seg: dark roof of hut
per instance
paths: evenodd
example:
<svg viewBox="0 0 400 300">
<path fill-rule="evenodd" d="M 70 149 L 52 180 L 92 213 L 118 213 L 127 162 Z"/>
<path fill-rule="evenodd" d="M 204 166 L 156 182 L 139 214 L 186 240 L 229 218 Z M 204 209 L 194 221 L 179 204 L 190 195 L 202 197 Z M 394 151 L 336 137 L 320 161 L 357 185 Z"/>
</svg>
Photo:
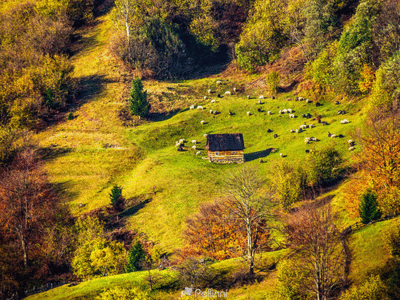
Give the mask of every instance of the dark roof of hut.
<svg viewBox="0 0 400 300">
<path fill-rule="evenodd" d="M 243 134 L 241 133 L 235 133 L 233 134 L 209 134 L 207 137 L 207 144 L 205 148 L 206 149 L 210 151 L 223 151 L 242 150 L 245 148 L 244 145 Z"/>
</svg>

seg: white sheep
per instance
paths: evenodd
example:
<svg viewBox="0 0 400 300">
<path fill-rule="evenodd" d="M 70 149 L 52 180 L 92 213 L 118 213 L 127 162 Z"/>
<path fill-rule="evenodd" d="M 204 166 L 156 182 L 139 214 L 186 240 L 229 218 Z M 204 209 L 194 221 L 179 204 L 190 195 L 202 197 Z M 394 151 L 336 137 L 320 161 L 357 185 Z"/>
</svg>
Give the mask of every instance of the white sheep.
<svg viewBox="0 0 400 300">
<path fill-rule="evenodd" d="M 342 124 L 346 124 L 350 122 L 346 119 L 344 119 L 339 122 Z"/>
<path fill-rule="evenodd" d="M 317 138 L 313 137 L 311 137 L 310 140 L 313 141 L 317 141 Z"/>
<path fill-rule="evenodd" d="M 279 114 L 282 114 L 282 110 L 279 110 Z"/>
<path fill-rule="evenodd" d="M 180 139 L 179 142 L 180 143 L 182 144 L 185 143 L 186 140 L 184 139 Z"/>
<path fill-rule="evenodd" d="M 350 144 L 351 144 L 355 142 L 351 139 L 347 141 L 349 145 Z"/>
<path fill-rule="evenodd" d="M 290 129 L 290 132 L 292 133 L 296 132 L 292 129 Z"/>
<path fill-rule="evenodd" d="M 283 153 L 280 153 L 280 157 L 282 158 L 283 157 Z"/>
<path fill-rule="evenodd" d="M 216 103 L 216 101 L 217 100 L 213 99 L 209 102 L 214 103 Z"/>
<path fill-rule="evenodd" d="M 225 95 L 231 95 L 231 91 L 227 91 L 226 90 Z"/>
<path fill-rule="evenodd" d="M 204 100 L 207 100 L 208 98 L 208 96 L 204 96 Z"/>
<path fill-rule="evenodd" d="M 332 138 L 336 138 L 338 136 L 335 134 L 331 134 L 330 138 L 331 137 Z"/>
<path fill-rule="evenodd" d="M 209 134 L 205 134 L 202 136 L 206 138 L 208 135 Z"/>
<path fill-rule="evenodd" d="M 237 90 L 237 88 L 235 86 L 233 89 L 233 92 L 236 92 Z"/>
<path fill-rule="evenodd" d="M 288 112 L 287 109 L 283 109 L 282 112 L 283 113 L 287 113 Z"/>
<path fill-rule="evenodd" d="M 206 121 L 202 120 L 199 122 L 203 125 L 205 122 Z"/>
<path fill-rule="evenodd" d="M 247 111 L 247 116 L 250 116 L 251 114 L 251 112 L 249 111 Z"/>
<path fill-rule="evenodd" d="M 310 140 L 309 136 L 308 138 L 307 136 L 304 141 L 307 145 L 308 144 Z"/>
<path fill-rule="evenodd" d="M 197 106 L 197 109 L 201 110 L 205 109 L 201 106 Z"/>
<path fill-rule="evenodd" d="M 196 153 L 196 157 L 197 156 L 201 154 L 201 151 L 197 151 Z"/>
<path fill-rule="evenodd" d="M 196 144 L 197 144 L 197 140 L 192 140 L 191 143 Z"/>
<path fill-rule="evenodd" d="M 310 128 L 314 128 L 316 126 L 313 124 L 309 124 L 308 127 Z"/>
<path fill-rule="evenodd" d="M 301 131 L 301 129 L 297 129 L 296 128 L 295 133 L 300 133 Z"/>
<path fill-rule="evenodd" d="M 268 115 L 272 115 L 272 112 L 270 111 L 267 112 Z"/>
<path fill-rule="evenodd" d="M 257 98 L 260 99 L 264 99 L 264 97 L 265 96 L 261 95 Z"/>
<path fill-rule="evenodd" d="M 305 102 L 308 103 L 311 101 L 308 99 L 306 99 Z"/>
<path fill-rule="evenodd" d="M 262 104 L 261 100 L 258 100 L 258 104 Z"/>
<path fill-rule="evenodd" d="M 217 80 L 216 83 L 218 85 L 222 84 L 222 81 L 221 80 Z"/>
<path fill-rule="evenodd" d="M 196 145 L 193 145 L 191 148 L 195 150 L 196 150 Z"/>
<path fill-rule="evenodd" d="M 355 147 L 352 146 L 347 149 L 350 151 L 356 150 L 355 149 Z"/>
<path fill-rule="evenodd" d="M 302 97 L 298 97 L 299 102 L 300 101 L 303 101 L 305 99 Z"/>
<path fill-rule="evenodd" d="M 290 119 L 291 118 L 295 118 L 295 115 L 293 114 L 289 114 Z"/>
<path fill-rule="evenodd" d="M 190 106 L 190 110 L 194 109 L 195 107 L 196 106 L 192 105 Z"/>
<path fill-rule="evenodd" d="M 291 110 L 290 108 L 286 110 L 290 113 L 292 113 L 292 109 Z"/>
<path fill-rule="evenodd" d="M 213 92 L 212 89 L 208 89 L 207 93 L 208 92 L 210 94 Z"/>
</svg>

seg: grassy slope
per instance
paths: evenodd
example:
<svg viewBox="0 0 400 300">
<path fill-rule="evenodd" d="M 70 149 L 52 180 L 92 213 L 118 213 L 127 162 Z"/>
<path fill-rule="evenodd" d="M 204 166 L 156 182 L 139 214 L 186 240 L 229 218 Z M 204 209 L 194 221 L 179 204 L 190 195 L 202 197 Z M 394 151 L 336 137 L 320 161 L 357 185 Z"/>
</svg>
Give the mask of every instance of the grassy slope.
<svg viewBox="0 0 400 300">
<path fill-rule="evenodd" d="M 197 211 L 199 204 L 220 196 L 220 182 L 227 172 L 237 166 L 211 164 L 200 158 L 207 153 L 203 150 L 200 156 L 195 156 L 194 149 L 179 154 L 174 147 L 175 141 L 181 138 L 199 140 L 198 148 L 204 150 L 205 142 L 204 133 L 225 133 L 242 132 L 245 140 L 246 156 L 249 164 L 258 164 L 263 173 L 269 166 L 269 161 L 280 159 L 279 153 L 285 154 L 288 160 L 305 159 L 305 149 L 333 143 L 348 157 L 346 139 L 359 118 L 359 113 L 352 104 L 337 106 L 325 101 L 319 109 L 313 104 L 285 100 L 291 94 L 279 95 L 277 100 L 267 99 L 263 105 L 258 105 L 256 99 L 247 99 L 245 93 L 219 98 L 214 105 L 202 99 L 209 87 L 222 93 L 234 86 L 254 80 L 255 76 L 242 78 L 240 82 L 227 79 L 218 88 L 215 83 L 217 76 L 195 80 L 173 83 L 150 81 L 145 84 L 154 101 L 152 105 L 172 109 L 181 108 L 181 112 L 158 117 L 137 127 L 124 127 L 117 114 L 126 103 L 122 96 L 126 85 L 123 71 L 107 51 L 112 23 L 108 14 L 98 18 L 98 25 L 83 30 L 79 49 L 72 59 L 75 69 L 74 76 L 81 81 L 82 89 L 80 96 L 83 104 L 74 111 L 75 119 L 56 125 L 37 135 L 41 145 L 52 154 L 46 165 L 52 181 L 64 189 L 73 213 L 80 214 L 108 204 L 108 194 L 113 184 L 122 185 L 125 198 L 131 198 L 150 193 L 155 186 L 157 193 L 138 211 L 129 217 L 129 226 L 145 232 L 166 250 L 170 251 L 181 246 L 181 235 L 185 218 Z M 286 115 L 277 115 L 278 109 L 293 108 L 297 116 L 303 113 L 319 114 L 332 125 L 324 127 L 311 120 L 305 121 L 317 124 L 316 128 L 297 134 L 290 133 L 291 128 L 295 129 L 306 120 L 302 118 L 291 119 Z M 322 141 L 306 146 L 303 141 L 305 136 L 314 136 Z M 344 139 L 333 140 L 327 137 L 327 130 L 333 133 L 346 135 Z M 192 104 L 203 104 L 205 111 L 186 109 Z M 345 116 L 336 115 L 337 109 L 345 109 L 352 112 Z M 266 92 L 260 89 L 245 91 L 254 96 Z M 267 156 L 261 152 L 272 147 L 279 150 Z M 348 118 L 352 123 L 345 125 L 339 124 L 342 118 Z M 211 108 L 222 113 L 215 116 L 208 113 Z M 104 149 L 104 144 L 111 144 L 115 147 Z M 271 109 L 275 115 L 269 116 L 265 113 Z M 227 114 L 228 109 L 236 114 L 231 117 Z M 262 164 L 257 161 L 262 157 L 267 163 Z M 267 128 L 274 129 L 271 135 L 266 132 Z M 251 111 L 254 115 L 247 117 L 246 111 Z M 263 113 L 257 112 L 257 107 L 262 107 Z M 205 120 L 207 124 L 201 125 L 199 120 Z M 280 136 L 276 139 L 272 138 L 274 133 Z"/>
<path fill-rule="evenodd" d="M 79 214 L 108 204 L 108 192 L 113 184 L 123 185 L 125 198 L 131 198 L 151 192 L 154 185 L 157 192 L 145 206 L 129 217 L 129 226 L 145 232 L 153 239 L 161 244 L 165 250 L 170 251 L 181 245 L 180 235 L 184 225 L 184 219 L 197 210 L 199 204 L 219 196 L 220 181 L 228 171 L 239 166 L 213 165 L 200 158 L 205 155 L 204 149 L 201 156 L 195 156 L 193 149 L 183 153 L 175 152 L 174 143 L 180 138 L 199 140 L 198 148 L 203 149 L 205 144 L 204 133 L 219 133 L 240 132 L 244 134 L 248 164 L 257 164 L 264 173 L 271 161 L 279 159 L 279 153 L 285 154 L 289 160 L 306 158 L 305 149 L 333 143 L 348 157 L 346 141 L 352 128 L 357 124 L 362 114 L 353 105 L 339 106 L 326 102 L 319 108 L 303 102 L 285 102 L 290 95 L 280 95 L 277 100 L 268 99 L 260 106 L 255 99 L 248 100 L 243 94 L 218 99 L 214 105 L 201 99 L 207 89 L 212 88 L 221 92 L 240 84 L 235 79 L 225 78 L 224 84 L 218 88 L 215 84 L 217 76 L 196 80 L 174 83 L 147 81 L 146 85 L 156 104 L 171 109 L 182 108 L 181 112 L 160 117 L 137 127 L 129 128 L 122 126 L 117 114 L 126 103 L 121 96 L 126 86 L 123 79 L 125 75 L 116 61 L 108 54 L 109 32 L 112 25 L 108 15 L 100 16 L 98 25 L 82 31 L 81 49 L 72 57 L 75 68 L 74 76 L 81 81 L 83 88 L 80 96 L 83 104 L 74 111 L 75 119 L 58 124 L 37 135 L 40 145 L 50 153 L 46 165 L 52 181 L 63 188 L 74 214 Z M 364 228 L 353 235 L 351 241 L 356 250 L 352 266 L 351 279 L 359 283 L 378 266 L 382 266 L 388 258 L 380 232 L 382 228 L 390 226 L 390 220 Z M 61 287 L 40 295 L 33 296 L 29 299 L 91 299 L 104 288 L 116 284 L 126 285 L 143 283 L 144 274 L 138 273 L 104 278 L 80 284 L 75 287 Z M 327 127 L 318 126 L 298 135 L 289 133 L 290 128 L 294 129 L 304 122 L 303 118 L 289 119 L 287 115 L 280 116 L 275 113 L 280 109 L 289 107 L 295 110 L 297 115 L 308 112 L 314 115 L 321 114 L 325 120 L 332 124 Z M 263 299 L 275 284 L 276 278 L 272 275 L 258 285 L 230 290 L 231 299 Z M 342 209 L 344 201 L 339 189 L 331 192 L 335 195 L 333 203 L 342 214 L 343 226 L 353 222 Z M 315 136 L 322 141 L 306 146 L 302 140 L 307 136 Z M 344 139 L 331 140 L 327 136 L 327 130 L 333 133 L 346 135 Z M 206 111 L 186 110 L 192 104 L 204 104 Z M 271 147 L 278 148 L 277 152 L 264 157 L 259 152 Z M 351 113 L 342 117 L 335 114 L 337 109 L 348 109 Z M 266 92 L 261 89 L 245 91 L 255 96 Z M 210 108 L 220 111 L 220 115 L 214 116 L 207 113 Z M 348 118 L 353 123 L 346 125 L 340 125 L 341 118 Z M 257 77 L 241 78 L 240 85 Z M 230 269 L 235 264 L 231 261 L 224 262 Z M 275 112 L 273 116 L 266 116 L 267 109 Z M 174 274 L 169 271 L 163 271 L 171 276 L 169 280 L 173 281 Z M 231 118 L 227 113 L 228 109 L 236 113 Z M 174 298 L 163 293 L 160 299 Z M 267 163 L 262 164 L 257 163 L 261 156 Z M 257 113 L 258 107 L 263 107 L 264 113 Z M 113 148 L 104 148 L 105 143 L 112 144 Z M 249 117 L 245 113 L 249 110 L 255 114 Z M 199 122 L 203 119 L 209 123 L 203 126 Z M 275 132 L 280 136 L 277 140 L 272 137 Z M 275 131 L 267 135 L 267 127 Z M 80 209 L 78 203 L 86 204 Z"/>
</svg>

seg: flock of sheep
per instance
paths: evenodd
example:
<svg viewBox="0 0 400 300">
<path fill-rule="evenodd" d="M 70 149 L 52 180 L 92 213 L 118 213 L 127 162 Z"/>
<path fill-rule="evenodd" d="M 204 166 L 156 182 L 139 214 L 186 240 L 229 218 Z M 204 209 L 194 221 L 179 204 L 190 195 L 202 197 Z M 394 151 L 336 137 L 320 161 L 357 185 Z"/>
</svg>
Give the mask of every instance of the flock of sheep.
<svg viewBox="0 0 400 300">
<path fill-rule="evenodd" d="M 290 133 L 299 133 L 303 132 L 307 128 L 312 128 L 317 127 L 313 124 L 302 124 L 296 129 L 290 129 Z M 297 118 L 293 109 L 289 108 L 285 108 L 278 111 L 278 115 L 288 114 L 289 118 Z M 184 138 L 176 142 L 176 147 L 178 147 L 178 151 L 182 151 L 185 142 Z M 303 141 L 307 144 L 313 141 L 320 141 L 315 137 L 306 137 Z M 353 140 L 348 140 L 348 150 L 353 152 L 355 144 Z M 293 101 L 303 101 L 306 103 L 312 103 L 312 101 L 308 99 L 301 97 L 296 97 Z M 192 110 L 196 109 L 201 110 L 206 109 L 202 106 L 191 105 L 189 109 Z M 237 92 L 237 88 L 233 88 L 233 92 L 229 91 L 229 90 L 224 93 L 225 96 L 229 96 Z M 328 137 L 333 138 L 340 137 L 344 137 L 341 135 L 332 134 L 328 132 Z M 310 119 L 312 117 L 310 113 L 302 114 L 302 118 Z M 261 100 L 266 98 L 261 94 L 258 98 L 258 104 L 263 104 Z M 220 113 L 215 110 L 209 109 L 210 114 L 216 115 Z M 190 141 L 193 143 L 192 149 L 196 150 L 197 141 L 195 140 Z M 350 123 L 346 118 L 340 121 L 341 124 L 346 124 Z M 206 92 L 210 95 L 216 92 L 209 88 Z M 340 110 L 336 112 L 339 115 L 346 114 L 346 111 Z M 328 123 L 320 120 L 320 117 L 317 121 L 323 125 L 328 125 Z M 252 115 L 252 111 L 247 111 L 246 113 L 247 117 Z M 215 82 L 217 85 L 221 85 L 222 81 L 219 80 Z M 267 115 L 273 115 L 273 111 L 267 111 Z M 317 107 L 323 105 L 318 102 L 314 103 Z M 216 99 L 211 99 L 210 103 L 216 103 Z M 205 120 L 201 120 L 200 122 L 202 125 L 206 124 Z M 204 100 L 208 100 L 209 96 L 204 96 Z M 230 111 L 227 112 L 231 116 L 234 114 Z M 198 155 L 202 152 L 197 150 L 196 155 Z M 247 99 L 251 99 L 251 95 L 247 95 Z M 274 133 L 274 138 L 278 138 L 278 135 Z M 281 152 L 279 157 L 285 157 Z M 221 93 L 216 96 L 222 98 Z M 261 108 L 258 108 L 258 112 L 262 112 Z M 272 132 L 272 130 L 268 128 L 267 132 Z M 335 103 L 336 105 L 340 104 L 337 100 Z M 271 99 L 276 99 L 273 95 Z M 293 99 L 287 99 L 287 101 L 291 101 Z M 207 137 L 206 133 L 203 137 Z M 311 151 L 306 150 L 307 153 Z"/>
</svg>

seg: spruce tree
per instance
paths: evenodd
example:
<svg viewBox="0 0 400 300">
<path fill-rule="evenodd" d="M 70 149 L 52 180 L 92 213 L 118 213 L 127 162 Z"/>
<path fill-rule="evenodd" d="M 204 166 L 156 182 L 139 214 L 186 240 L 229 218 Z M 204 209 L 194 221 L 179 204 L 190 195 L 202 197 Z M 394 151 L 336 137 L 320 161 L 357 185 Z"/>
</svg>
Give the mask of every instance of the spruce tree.
<svg viewBox="0 0 400 300">
<path fill-rule="evenodd" d="M 126 267 L 126 272 L 130 272 L 139 271 L 142 269 L 142 266 L 146 258 L 146 253 L 144 250 L 140 241 L 136 241 L 134 245 L 130 250 L 128 256 L 128 263 Z"/>
<path fill-rule="evenodd" d="M 117 207 L 122 201 L 122 187 L 120 187 L 116 185 L 114 185 L 109 195 L 111 204 L 113 207 Z"/>
<path fill-rule="evenodd" d="M 360 217 L 363 224 L 368 224 L 370 221 L 379 219 L 380 218 L 382 213 L 381 212 L 378 207 L 377 196 L 376 194 L 369 190 L 367 192 L 362 195 L 359 210 Z"/>
<path fill-rule="evenodd" d="M 136 78 L 132 81 L 132 85 L 131 94 L 129 100 L 129 107 L 132 114 L 135 115 L 142 117 L 146 117 L 149 113 L 150 109 L 150 104 L 147 99 L 147 92 L 143 90 L 143 84 L 141 79 L 140 78 Z"/>
</svg>

